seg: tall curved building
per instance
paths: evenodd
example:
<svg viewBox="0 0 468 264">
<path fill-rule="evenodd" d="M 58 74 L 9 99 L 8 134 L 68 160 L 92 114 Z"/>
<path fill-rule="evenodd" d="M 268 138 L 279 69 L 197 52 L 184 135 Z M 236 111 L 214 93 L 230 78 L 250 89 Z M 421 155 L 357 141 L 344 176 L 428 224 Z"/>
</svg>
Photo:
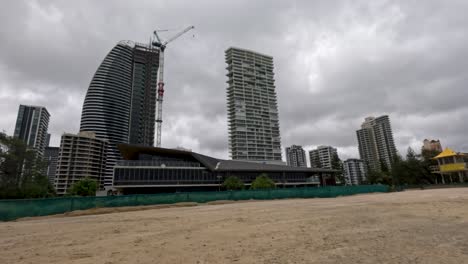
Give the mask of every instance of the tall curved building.
<svg viewBox="0 0 468 264">
<path fill-rule="evenodd" d="M 104 186 L 112 185 L 113 168 L 120 155 L 116 145 L 122 143 L 136 144 L 150 146 L 154 145 L 157 76 L 159 57 L 159 51 L 150 46 L 129 41 L 120 41 L 107 55 L 97 70 L 90 84 L 84 101 L 81 119 L 80 131 L 94 132 L 97 138 L 104 139 L 109 142 L 107 151 L 106 170 L 104 180 Z"/>
</svg>

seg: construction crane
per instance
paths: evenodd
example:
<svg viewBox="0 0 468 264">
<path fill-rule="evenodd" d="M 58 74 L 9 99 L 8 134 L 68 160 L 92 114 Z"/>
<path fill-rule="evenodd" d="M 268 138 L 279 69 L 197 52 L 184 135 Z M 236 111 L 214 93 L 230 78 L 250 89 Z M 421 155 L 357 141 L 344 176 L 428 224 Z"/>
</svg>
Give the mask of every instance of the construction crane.
<svg viewBox="0 0 468 264">
<path fill-rule="evenodd" d="M 158 33 L 159 30 L 155 30 L 154 35 L 157 41 L 152 41 L 152 45 L 158 48 L 160 52 L 159 57 L 159 78 L 157 86 L 158 86 L 157 93 L 157 108 L 156 117 L 157 135 L 156 146 L 161 148 L 161 137 L 162 115 L 162 106 L 164 94 L 164 54 L 167 44 L 173 41 L 185 33 L 189 31 L 195 27 L 193 26 L 189 26 L 166 41 L 163 42 L 159 36 Z M 163 31 L 168 31 L 166 30 L 160 30 Z"/>
</svg>

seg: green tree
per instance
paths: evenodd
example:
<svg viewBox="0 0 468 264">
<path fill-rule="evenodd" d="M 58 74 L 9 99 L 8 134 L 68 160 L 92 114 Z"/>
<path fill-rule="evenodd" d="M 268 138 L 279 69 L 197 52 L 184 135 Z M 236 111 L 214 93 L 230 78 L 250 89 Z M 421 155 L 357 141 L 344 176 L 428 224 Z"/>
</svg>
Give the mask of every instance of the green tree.
<svg viewBox="0 0 468 264">
<path fill-rule="evenodd" d="M 392 178 L 389 174 L 382 171 L 373 169 L 369 169 L 368 172 L 367 178 L 367 182 L 371 184 L 377 184 L 392 185 Z"/>
<path fill-rule="evenodd" d="M 234 176 L 230 176 L 223 182 L 222 187 L 225 188 L 227 190 L 240 190 L 244 188 L 244 184 L 238 177 Z"/>
<path fill-rule="evenodd" d="M 96 194 L 97 186 L 97 182 L 89 177 L 86 177 L 74 183 L 70 188 L 68 192 L 68 193 L 72 195 L 85 196 L 95 196 Z"/>
<path fill-rule="evenodd" d="M 343 168 L 343 164 L 341 160 L 339 158 L 337 153 L 334 153 L 331 160 L 331 168 L 338 171 L 335 175 L 338 180 L 341 184 L 344 184 L 345 180 L 344 177 Z"/>
<path fill-rule="evenodd" d="M 424 158 L 422 159 L 416 154 L 412 148 L 408 148 L 405 161 L 399 156 L 394 160 L 391 173 L 396 185 L 403 185 L 408 184 L 410 185 L 425 184 L 435 183 L 435 175 L 432 175 L 430 171 L 430 161 L 425 161 Z"/>
<path fill-rule="evenodd" d="M 273 180 L 270 179 L 267 174 L 263 173 L 262 173 L 252 182 L 251 189 L 269 189 L 276 188 L 276 186 Z"/>
<path fill-rule="evenodd" d="M 431 167 L 435 167 L 438 166 L 437 160 L 432 159 L 439 154 L 440 154 L 440 152 L 435 150 L 422 150 L 421 155 L 422 161 L 422 165 L 426 173 L 425 174 L 424 180 L 429 182 L 432 183 L 436 183 L 436 179 L 437 175 L 432 173 L 431 172 Z"/>
<path fill-rule="evenodd" d="M 32 149 L 27 146 L 22 140 L 8 136 L 4 133 L 0 133 L 0 198 L 32 198 L 53 196 L 54 194 L 53 188 L 46 177 L 43 173 L 45 167 L 45 163 L 39 155 Z"/>
</svg>

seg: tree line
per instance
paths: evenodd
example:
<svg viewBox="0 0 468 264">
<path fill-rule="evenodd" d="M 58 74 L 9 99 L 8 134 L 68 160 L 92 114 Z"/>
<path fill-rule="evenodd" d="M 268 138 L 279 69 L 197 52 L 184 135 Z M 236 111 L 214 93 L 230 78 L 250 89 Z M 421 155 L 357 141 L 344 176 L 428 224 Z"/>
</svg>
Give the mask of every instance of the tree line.
<svg viewBox="0 0 468 264">
<path fill-rule="evenodd" d="M 388 168 L 384 162 L 381 162 L 381 171 L 369 169 L 367 179 L 368 183 L 372 184 L 401 185 L 410 185 L 433 184 L 437 183 L 437 175 L 432 173 L 430 167 L 438 164 L 436 160 L 431 159 L 440 153 L 436 151 L 423 150 L 421 154 L 417 155 L 412 148 L 408 148 L 405 160 L 400 155 L 396 155 L 393 159 L 391 168 Z"/>
<path fill-rule="evenodd" d="M 47 162 L 33 149 L 27 146 L 25 142 L 17 138 L 7 136 L 4 132 L 0 132 L 0 199 L 44 198 L 56 196 L 56 193 L 46 174 Z M 68 192 L 72 195 L 79 195 L 83 196 L 90 195 L 95 195 L 97 185 L 95 181 L 90 179 L 83 179 L 72 186 Z"/>
</svg>

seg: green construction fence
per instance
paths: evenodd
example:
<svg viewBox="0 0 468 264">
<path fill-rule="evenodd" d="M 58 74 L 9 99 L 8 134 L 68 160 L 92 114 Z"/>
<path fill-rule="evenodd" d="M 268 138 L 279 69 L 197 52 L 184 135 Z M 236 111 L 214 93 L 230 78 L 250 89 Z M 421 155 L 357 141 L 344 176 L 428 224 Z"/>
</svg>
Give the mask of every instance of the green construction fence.
<svg viewBox="0 0 468 264">
<path fill-rule="evenodd" d="M 169 204 L 184 202 L 191 202 L 202 203 L 219 200 L 264 200 L 294 198 L 299 198 L 334 197 L 365 193 L 382 192 L 389 192 L 389 187 L 385 185 L 361 185 L 359 186 L 337 186 L 315 187 L 287 188 L 279 189 L 257 190 L 224 191 L 214 192 L 195 192 L 152 194 L 125 195 L 117 196 L 89 197 L 66 197 L 35 199 L 7 200 L 0 200 L 0 221 L 8 221 L 24 217 L 43 216 L 63 213 L 78 210 L 82 210 L 101 207 L 114 207 L 146 205 Z"/>
</svg>

